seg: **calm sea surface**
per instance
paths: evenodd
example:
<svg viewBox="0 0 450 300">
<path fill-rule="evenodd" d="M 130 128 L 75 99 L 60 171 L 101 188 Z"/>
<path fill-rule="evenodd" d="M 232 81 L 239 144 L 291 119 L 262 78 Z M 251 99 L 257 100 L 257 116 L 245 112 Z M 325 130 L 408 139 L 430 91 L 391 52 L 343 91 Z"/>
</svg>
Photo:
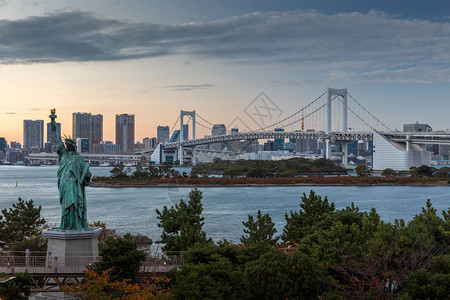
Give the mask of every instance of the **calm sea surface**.
<svg viewBox="0 0 450 300">
<path fill-rule="evenodd" d="M 263 213 L 269 213 L 276 225 L 279 235 L 285 223 L 284 214 L 292 210 L 298 210 L 302 193 L 308 193 L 313 188 L 318 195 L 326 196 L 335 203 L 337 208 L 343 208 L 353 202 L 362 210 L 368 210 L 374 206 L 384 221 L 392 221 L 397 218 L 412 219 L 415 214 L 419 213 L 426 200 L 431 199 L 434 207 L 438 209 L 439 214 L 450 206 L 450 187 L 414 187 L 410 186 L 376 187 L 358 187 L 354 186 L 336 187 L 319 187 L 218 187 L 202 188 L 205 223 L 204 228 L 208 235 L 215 240 L 227 239 L 238 242 L 243 230 L 242 221 L 247 220 L 247 214 L 255 214 L 259 208 Z M 144 234 L 158 241 L 161 231 L 157 226 L 155 209 L 173 205 L 182 198 L 186 199 L 191 188 L 97 188 L 87 187 L 88 222 L 99 220 L 106 222 L 108 227 L 114 228 L 123 233 L 127 232 Z M 42 205 L 42 215 L 53 225 L 59 224 L 61 210 L 58 198 L 56 166 L 29 167 L 25 166 L 0 166 L 0 209 L 7 208 L 20 197 L 26 200 L 33 199 L 36 205 Z M 91 174 L 101 176 L 108 176 L 110 168 L 92 167 Z"/>
</svg>

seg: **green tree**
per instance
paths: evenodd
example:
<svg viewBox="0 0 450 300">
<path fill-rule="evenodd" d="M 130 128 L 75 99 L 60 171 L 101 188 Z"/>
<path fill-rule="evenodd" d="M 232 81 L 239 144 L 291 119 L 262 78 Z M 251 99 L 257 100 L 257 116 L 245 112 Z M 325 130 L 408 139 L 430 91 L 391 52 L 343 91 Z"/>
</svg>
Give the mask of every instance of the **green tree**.
<svg viewBox="0 0 450 300">
<path fill-rule="evenodd" d="M 260 210 L 258 210 L 255 222 L 253 215 L 248 215 L 248 221 L 242 222 L 245 227 L 244 230 L 245 235 L 240 238 L 241 242 L 248 245 L 254 245 L 258 243 L 266 243 L 271 245 L 275 245 L 279 237 L 273 237 L 276 232 L 275 225 L 270 217 L 268 213 L 263 215 Z"/>
<path fill-rule="evenodd" d="M 420 177 L 432 177 L 434 172 L 434 168 L 432 168 L 426 165 L 422 165 L 417 169 L 419 178 Z"/>
<path fill-rule="evenodd" d="M 181 199 L 179 203 L 169 209 L 165 205 L 162 211 L 156 209 L 157 217 L 159 221 L 158 226 L 163 229 L 161 240 L 164 244 L 163 250 L 168 251 L 184 251 L 191 247 L 197 243 L 204 244 L 211 242 L 206 235 L 202 228 L 204 219 L 201 215 L 203 210 L 201 201 L 202 197 L 202 192 L 194 188 L 189 195 L 189 202 L 187 203 Z"/>
<path fill-rule="evenodd" d="M 13 277 L 15 278 L 6 282 L 7 283 L 0 284 L 0 299 L 13 300 L 27 299 L 30 294 L 30 288 L 32 283 L 32 279 L 30 275 L 26 272 L 24 273 L 20 273 L 10 274 L 0 273 L 0 278 L 6 278 Z"/>
<path fill-rule="evenodd" d="M 407 279 L 403 281 L 401 286 L 402 292 L 399 298 L 402 299 L 448 299 L 450 292 L 450 254 L 439 256 L 432 259 L 428 268 L 414 271 L 409 274 Z"/>
<path fill-rule="evenodd" d="M 122 163 L 118 164 L 120 165 L 114 167 L 110 172 L 110 177 L 114 179 L 124 178 L 128 177 L 127 172 L 126 170 L 125 172 L 125 165 Z"/>
<path fill-rule="evenodd" d="M 112 280 L 117 281 L 121 281 L 125 279 L 129 279 L 135 283 L 142 263 L 146 257 L 145 252 L 139 249 L 136 241 L 131 234 L 127 234 L 120 238 L 114 238 L 110 237 L 106 239 L 105 244 L 99 249 L 99 254 L 102 258 L 101 261 L 94 264 L 94 268 L 95 272 L 100 273 L 109 269 L 113 268 L 111 276 Z"/>
<path fill-rule="evenodd" d="M 390 168 L 386 168 L 388 169 L 383 170 L 381 174 L 382 176 L 387 177 L 393 177 L 397 175 L 397 172 L 394 170 Z"/>
<path fill-rule="evenodd" d="M 2 210 L 0 216 L 0 247 L 7 249 L 14 244 L 18 243 L 38 237 L 41 233 L 41 226 L 45 224 L 45 219 L 41 217 L 40 213 L 41 211 L 41 206 L 35 208 L 33 200 L 25 201 L 18 197 L 18 202 L 12 204 L 12 208 Z"/>
<path fill-rule="evenodd" d="M 370 177 L 372 174 L 373 170 L 369 168 L 364 164 L 360 164 L 362 165 L 358 165 L 355 169 L 355 173 L 356 171 L 357 176 L 362 177 Z"/>
<path fill-rule="evenodd" d="M 414 166 L 413 166 L 409 168 L 409 173 L 411 177 L 418 177 L 419 175 L 418 168 Z"/>
<path fill-rule="evenodd" d="M 248 293 L 245 299 L 316 299 L 325 289 L 323 281 L 325 274 L 324 269 L 312 259 L 305 254 L 297 251 L 290 255 L 285 254 L 282 250 L 274 248 L 256 260 L 248 263 L 245 267 L 245 277 L 246 289 Z"/>
<path fill-rule="evenodd" d="M 300 205 L 301 208 L 299 212 L 291 211 L 289 216 L 286 212 L 285 217 L 286 223 L 281 237 L 284 242 L 291 243 L 299 242 L 302 238 L 314 232 L 326 218 L 330 214 L 334 212 L 335 208 L 334 203 L 329 203 L 327 197 L 323 198 L 315 194 L 315 193 L 312 189 L 308 197 L 304 192 L 301 199 L 302 201 Z"/>
<path fill-rule="evenodd" d="M 172 290 L 175 299 L 242 299 L 243 283 L 243 276 L 242 272 L 235 268 L 230 260 L 218 254 L 212 254 L 207 261 L 194 264 L 190 263 L 182 267 L 181 271 L 176 272 L 174 285 Z"/>
<path fill-rule="evenodd" d="M 436 170 L 436 177 L 444 177 L 442 178 L 450 177 L 450 167 L 443 167 L 441 168 Z"/>
</svg>

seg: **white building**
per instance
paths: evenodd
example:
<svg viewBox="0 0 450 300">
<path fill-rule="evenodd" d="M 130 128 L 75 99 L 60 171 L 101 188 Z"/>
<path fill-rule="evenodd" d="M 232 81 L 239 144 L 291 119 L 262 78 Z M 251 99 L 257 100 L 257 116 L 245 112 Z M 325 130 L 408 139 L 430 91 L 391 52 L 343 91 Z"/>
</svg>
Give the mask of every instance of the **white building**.
<svg viewBox="0 0 450 300">
<path fill-rule="evenodd" d="M 424 146 L 422 146 L 415 144 L 410 144 L 395 142 L 389 140 L 381 134 L 374 132 L 373 135 L 373 170 L 380 171 L 389 168 L 399 171 L 408 171 L 412 166 L 419 167 L 422 165 L 431 165 L 431 152 L 426 151 Z"/>
</svg>

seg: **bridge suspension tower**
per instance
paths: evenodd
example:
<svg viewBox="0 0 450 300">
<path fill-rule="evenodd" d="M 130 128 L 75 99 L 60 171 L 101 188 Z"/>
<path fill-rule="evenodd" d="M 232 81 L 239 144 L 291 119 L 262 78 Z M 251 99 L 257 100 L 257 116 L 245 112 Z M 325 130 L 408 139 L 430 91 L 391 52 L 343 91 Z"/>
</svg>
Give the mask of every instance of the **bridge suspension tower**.
<svg viewBox="0 0 450 300">
<path fill-rule="evenodd" d="M 326 133 L 329 134 L 331 133 L 332 119 L 332 100 L 333 96 L 341 97 L 342 113 L 341 118 L 342 116 L 341 124 L 342 128 L 341 129 L 343 133 L 347 132 L 348 127 L 347 122 L 347 107 L 348 109 L 347 100 L 347 89 L 338 89 L 328 88 L 327 93 L 326 116 Z M 329 138 L 325 141 L 326 143 L 326 158 L 331 160 L 331 146 L 332 142 Z M 343 162 L 344 166 L 347 166 L 347 142 L 343 142 L 342 144 L 343 158 Z"/>
</svg>

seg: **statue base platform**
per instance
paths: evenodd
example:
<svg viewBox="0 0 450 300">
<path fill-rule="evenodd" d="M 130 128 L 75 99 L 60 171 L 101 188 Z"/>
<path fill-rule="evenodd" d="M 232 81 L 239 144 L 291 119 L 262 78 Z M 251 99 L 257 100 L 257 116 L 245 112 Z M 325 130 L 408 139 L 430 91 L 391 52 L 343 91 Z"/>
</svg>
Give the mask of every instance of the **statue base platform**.
<svg viewBox="0 0 450 300">
<path fill-rule="evenodd" d="M 93 228 L 89 230 L 75 231 L 64 231 L 53 227 L 52 229 L 44 230 L 43 234 L 48 240 L 46 263 L 46 268 L 52 268 L 59 272 L 63 271 L 74 272 L 80 272 L 90 265 L 98 260 L 98 237 L 102 230 L 102 228 Z"/>
</svg>

